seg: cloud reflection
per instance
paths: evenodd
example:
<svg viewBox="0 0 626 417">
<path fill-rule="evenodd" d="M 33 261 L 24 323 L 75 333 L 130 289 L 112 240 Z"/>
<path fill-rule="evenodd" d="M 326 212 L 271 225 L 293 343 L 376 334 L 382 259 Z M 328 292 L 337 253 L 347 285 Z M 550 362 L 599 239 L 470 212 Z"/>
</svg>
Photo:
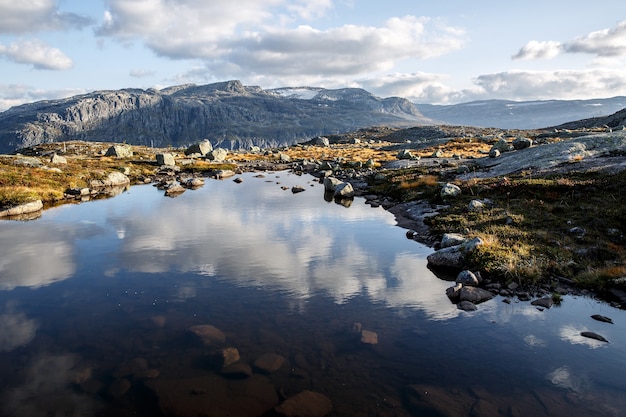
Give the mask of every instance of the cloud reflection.
<svg viewBox="0 0 626 417">
<path fill-rule="evenodd" d="M 27 318 L 23 313 L 8 312 L 0 315 L 0 352 L 13 350 L 17 348 L 29 344 L 34 338 L 39 325 L 36 320 Z"/>
<path fill-rule="evenodd" d="M 570 343 L 588 346 L 590 348 L 594 349 L 598 348 L 607 347 L 607 343 L 597 340 L 582 336 L 581 333 L 589 330 L 584 327 L 577 327 L 573 325 L 565 325 L 559 329 L 559 334 L 561 339 Z"/>
<path fill-rule="evenodd" d="M 392 214 L 366 206 L 360 200 L 347 209 L 333 203 L 323 203 L 323 187 L 307 187 L 307 192 L 293 195 L 279 187 L 305 183 L 311 179 L 281 173 L 279 180 L 268 182 L 248 175 L 242 184 L 219 183 L 220 189 L 215 193 L 210 183 L 207 188 L 188 193 L 176 199 L 163 199 L 152 206 L 150 213 L 131 211 L 108 221 L 116 230 L 125 230 L 124 238 L 117 254 L 121 268 L 140 272 L 153 273 L 173 271 L 194 273 L 228 280 L 236 285 L 266 287 L 290 293 L 294 298 L 306 298 L 317 293 L 325 293 L 340 304 L 361 293 L 394 306 L 409 306 L 423 309 L 436 318 L 455 317 L 459 312 L 445 297 L 446 283 L 439 280 L 426 268 L 425 254 L 420 256 L 421 246 L 405 239 L 402 231 L 388 226 L 395 223 Z"/>
</svg>

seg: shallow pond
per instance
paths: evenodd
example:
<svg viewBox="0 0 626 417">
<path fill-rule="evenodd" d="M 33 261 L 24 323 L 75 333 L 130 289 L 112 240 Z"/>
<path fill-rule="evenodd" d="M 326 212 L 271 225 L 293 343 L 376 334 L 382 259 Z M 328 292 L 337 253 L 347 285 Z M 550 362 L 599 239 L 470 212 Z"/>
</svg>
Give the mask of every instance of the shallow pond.
<svg viewBox="0 0 626 417">
<path fill-rule="evenodd" d="M 592 298 L 565 296 L 561 305 L 541 311 L 527 302 L 504 303 L 499 296 L 480 305 L 476 312 L 462 312 L 446 298 L 445 289 L 451 285 L 426 268 L 426 257 L 432 250 L 406 238 L 391 214 L 356 198 L 349 208 L 323 199 L 323 187 L 314 178 L 283 173 L 241 174 L 243 182 L 208 180 L 204 187 L 171 199 L 152 186 L 136 186 L 115 198 L 50 209 L 34 222 L 0 221 L 0 416 L 245 416 L 274 415 L 273 406 L 305 390 L 323 394 L 333 402 L 331 416 L 626 416 L 626 314 Z M 226 375 L 214 352 L 230 347 L 238 349 L 238 371 Z M 224 340 L 203 343 L 188 330 L 195 325 L 210 325 L 220 330 Z M 276 367 L 265 367 L 258 361 L 269 353 L 280 354 Z M 377 344 L 362 343 L 359 328 L 377 333 Z M 598 333 L 609 339 L 609 344 L 580 336 L 584 330 Z M 591 314 L 610 316 L 615 324 L 593 321 Z M 293 194 L 290 190 L 293 185 L 303 185 L 307 191 Z"/>
</svg>

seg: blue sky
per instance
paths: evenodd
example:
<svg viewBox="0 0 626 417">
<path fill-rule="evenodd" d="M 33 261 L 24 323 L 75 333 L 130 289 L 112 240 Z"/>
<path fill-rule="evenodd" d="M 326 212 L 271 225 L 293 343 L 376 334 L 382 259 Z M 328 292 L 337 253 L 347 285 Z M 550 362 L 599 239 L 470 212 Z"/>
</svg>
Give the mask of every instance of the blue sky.
<svg viewBox="0 0 626 417">
<path fill-rule="evenodd" d="M 0 0 L 0 111 L 22 103 L 70 96 L 96 90 L 128 88 L 157 88 L 186 83 L 203 84 L 234 79 L 264 88 L 311 86 L 331 88 L 360 87 L 382 97 L 401 96 L 422 103 L 447 104 L 483 99 L 537 100 L 602 98 L 626 94 L 626 3 L 622 1 L 484 1 L 474 2 L 451 0 L 427 1 L 392 0 L 382 1 L 331 0 Z"/>
</svg>

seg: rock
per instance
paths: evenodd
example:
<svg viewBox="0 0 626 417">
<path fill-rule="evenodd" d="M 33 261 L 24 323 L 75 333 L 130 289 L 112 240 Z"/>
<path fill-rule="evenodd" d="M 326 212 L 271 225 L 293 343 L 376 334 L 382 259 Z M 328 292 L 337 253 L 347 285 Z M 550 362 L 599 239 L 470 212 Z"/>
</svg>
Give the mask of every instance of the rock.
<svg viewBox="0 0 626 417">
<path fill-rule="evenodd" d="M 167 187 L 164 195 L 168 197 L 175 197 L 185 192 L 186 190 L 187 189 L 177 182 L 174 182 Z"/>
<path fill-rule="evenodd" d="M 248 364 L 239 362 L 235 363 L 223 367 L 220 371 L 221 374 L 229 377 L 238 378 L 246 378 L 252 376 L 252 368 Z"/>
<path fill-rule="evenodd" d="M 132 360 L 126 362 L 119 367 L 113 374 L 114 377 L 120 379 L 126 377 L 133 376 L 134 374 L 148 369 L 148 363 L 146 359 L 139 357 Z"/>
<path fill-rule="evenodd" d="M 515 150 L 519 150 L 531 147 L 533 143 L 532 139 L 524 137 L 517 137 L 512 143 L 512 145 Z"/>
<path fill-rule="evenodd" d="M 213 147 L 209 140 L 204 140 L 202 141 L 192 145 L 185 150 L 185 155 L 189 155 L 198 154 L 202 156 L 204 156 L 213 150 Z"/>
<path fill-rule="evenodd" d="M 467 286 L 460 289 L 459 294 L 459 301 L 469 301 L 475 304 L 478 304 L 491 299 L 494 297 L 493 293 L 484 289 L 475 287 L 471 287 Z"/>
<path fill-rule="evenodd" d="M 243 182 L 243 179 L 240 177 L 238 177 L 233 180 L 234 182 L 239 184 Z"/>
<path fill-rule="evenodd" d="M 457 186 L 453 184 L 449 183 L 447 183 L 442 188 L 440 192 L 440 195 L 444 200 L 448 198 L 453 198 L 459 196 L 461 193 L 461 189 Z"/>
<path fill-rule="evenodd" d="M 227 170 L 218 170 L 215 174 L 215 178 L 218 179 L 222 179 L 231 177 L 235 175 L 235 172 L 231 170 L 225 169 Z"/>
<path fill-rule="evenodd" d="M 439 150 L 434 151 L 432 155 L 430 156 L 433 158 L 443 158 L 444 156 L 444 152 L 442 150 L 438 149 Z"/>
<path fill-rule="evenodd" d="M 226 158 L 228 154 L 227 150 L 222 148 L 216 148 L 208 153 L 207 158 L 210 160 L 214 162 L 223 162 Z"/>
<path fill-rule="evenodd" d="M 286 417 L 322 417 L 328 414 L 332 411 L 332 402 L 327 396 L 316 392 L 305 390 L 286 400 L 274 409 L 280 415 Z"/>
<path fill-rule="evenodd" d="M 479 285 L 479 281 L 476 275 L 472 272 L 468 270 L 462 270 L 457 276 L 455 282 L 463 285 L 472 286 L 477 286 Z"/>
<path fill-rule="evenodd" d="M 413 159 L 414 157 L 410 151 L 406 149 L 404 149 L 399 151 L 396 157 L 401 160 L 408 159 Z"/>
<path fill-rule="evenodd" d="M 538 299 L 531 301 L 531 305 L 537 306 L 545 308 L 550 308 L 554 303 L 553 299 L 550 297 L 546 297 Z"/>
<path fill-rule="evenodd" d="M 282 153 L 280 153 L 279 156 L 279 160 L 282 162 L 291 162 L 291 157 L 289 155 Z"/>
<path fill-rule="evenodd" d="M 196 325 L 189 328 L 188 331 L 192 334 L 196 336 L 204 345 L 209 347 L 221 345 L 225 342 L 226 338 L 224 333 L 222 331 L 211 325 Z"/>
<path fill-rule="evenodd" d="M 328 138 L 324 137 L 318 137 L 315 141 L 315 145 L 325 147 L 331 146 Z"/>
<path fill-rule="evenodd" d="M 596 333 L 588 331 L 584 331 L 580 333 L 581 336 L 589 338 L 608 343 L 608 340 L 604 337 Z"/>
<path fill-rule="evenodd" d="M 367 330 L 361 330 L 361 340 L 360 338 L 361 343 L 366 344 L 374 345 L 378 343 L 378 340 L 377 333 Z"/>
<path fill-rule="evenodd" d="M 54 153 L 50 159 L 50 163 L 53 164 L 67 164 L 67 160 L 64 156 L 60 156 L 55 153 Z"/>
<path fill-rule="evenodd" d="M 267 377 L 254 374 L 247 378 L 225 378 L 219 375 L 209 374 L 202 376 L 185 379 L 161 379 L 146 381 L 145 386 L 158 401 L 160 415 L 183 417 L 222 417 L 226 416 L 249 417 L 257 417 L 268 414 L 278 403 L 278 396 L 274 385 Z"/>
<path fill-rule="evenodd" d="M 334 177 L 325 177 L 324 180 L 324 186 L 325 192 L 332 192 L 334 193 L 337 186 L 343 183 L 342 181 Z"/>
<path fill-rule="evenodd" d="M 260 371 L 264 373 L 272 373 L 277 371 L 282 366 L 286 359 L 281 355 L 273 353 L 266 353 L 257 358 L 254 363 L 254 367 Z"/>
<path fill-rule="evenodd" d="M 304 187 L 299 185 L 296 185 L 292 187 L 291 190 L 293 194 L 299 193 L 305 191 L 305 189 Z"/>
<path fill-rule="evenodd" d="M 214 360 L 217 367 L 220 368 L 226 367 L 239 361 L 240 359 L 240 355 L 238 349 L 234 347 L 228 347 L 218 350 L 213 356 Z"/>
<path fill-rule="evenodd" d="M 32 168 L 39 168 L 43 166 L 43 163 L 38 158 L 32 157 L 22 157 L 13 161 L 12 165 L 17 166 Z"/>
<path fill-rule="evenodd" d="M 352 186 L 349 182 L 341 182 L 343 183 L 337 185 L 335 188 L 333 196 L 336 198 L 345 199 L 353 198 L 355 194 L 355 192 Z"/>
<path fill-rule="evenodd" d="M 103 180 L 94 180 L 90 181 L 91 188 L 115 187 L 122 186 L 130 184 L 130 179 L 126 175 L 121 172 L 117 171 L 113 171 L 107 175 L 107 177 Z"/>
<path fill-rule="evenodd" d="M 185 187 L 192 189 L 196 189 L 201 187 L 205 184 L 205 180 L 201 178 L 191 178 L 186 181 L 185 182 Z"/>
<path fill-rule="evenodd" d="M 435 266 L 459 269 L 463 267 L 467 254 L 471 252 L 484 243 L 481 238 L 473 238 L 475 239 L 465 241 L 461 244 L 440 249 L 427 256 L 427 260 L 430 265 Z"/>
<path fill-rule="evenodd" d="M 459 283 L 454 286 L 446 289 L 446 294 L 451 301 L 454 302 L 458 301 L 460 296 L 460 291 L 463 286 L 463 285 Z"/>
<path fill-rule="evenodd" d="M 156 154 L 156 160 L 158 165 L 175 166 L 175 161 L 174 156 L 170 153 L 158 153 L 160 154 Z"/>
<path fill-rule="evenodd" d="M 457 304 L 457 308 L 464 311 L 473 311 L 477 310 L 477 306 L 473 303 L 469 301 L 465 300 L 463 301 L 462 301 Z"/>
<path fill-rule="evenodd" d="M 466 241 L 465 237 L 463 235 L 455 233 L 445 233 L 442 237 L 440 244 L 440 247 L 443 248 L 459 245 Z"/>
<path fill-rule="evenodd" d="M 109 147 L 105 154 L 105 156 L 115 157 L 120 158 L 125 158 L 133 156 L 132 146 L 117 144 Z"/>
<path fill-rule="evenodd" d="M 490 152 L 494 150 L 496 150 L 502 153 L 508 152 L 512 150 L 514 148 L 504 139 L 500 139 L 498 142 L 493 145 Z"/>
<path fill-rule="evenodd" d="M 498 149 L 491 149 L 488 154 L 490 158 L 496 158 L 500 157 L 501 153 Z"/>
<path fill-rule="evenodd" d="M 592 319 L 603 322 L 613 324 L 613 320 L 610 318 L 602 315 L 596 314 L 595 314 L 591 316 Z"/>
<path fill-rule="evenodd" d="M 478 200 L 471 200 L 469 204 L 468 205 L 468 210 L 471 212 L 479 212 L 485 209 L 485 205 L 482 201 Z"/>
<path fill-rule="evenodd" d="M 26 214 L 35 213 L 43 209 L 43 204 L 41 200 L 35 200 L 37 201 L 30 202 L 16 206 L 8 208 L 9 209 L 0 210 L 0 217 L 13 216 L 18 216 Z"/>
</svg>

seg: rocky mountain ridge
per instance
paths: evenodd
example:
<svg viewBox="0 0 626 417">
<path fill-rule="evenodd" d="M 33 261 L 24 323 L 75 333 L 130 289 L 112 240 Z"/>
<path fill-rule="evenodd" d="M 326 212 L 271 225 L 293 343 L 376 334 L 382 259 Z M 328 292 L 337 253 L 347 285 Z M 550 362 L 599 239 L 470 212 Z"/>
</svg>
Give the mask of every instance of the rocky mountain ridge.
<svg viewBox="0 0 626 417">
<path fill-rule="evenodd" d="M 365 127 L 380 125 L 401 127 L 433 123 L 420 113 L 410 101 L 397 97 L 381 99 L 364 90 L 351 88 L 332 90 L 320 89 L 306 99 L 286 95 L 277 90 L 264 90 L 259 87 L 249 87 L 236 80 L 204 85 L 181 85 L 158 90 L 127 89 L 111 91 L 99 91 L 63 99 L 37 102 L 14 107 L 0 114 L 0 154 L 38 144 L 74 140 L 116 142 L 159 147 L 187 145 L 208 138 L 214 145 L 230 149 L 247 148 L 251 146 L 272 147 L 289 145 L 321 135 L 351 131 Z"/>
</svg>

